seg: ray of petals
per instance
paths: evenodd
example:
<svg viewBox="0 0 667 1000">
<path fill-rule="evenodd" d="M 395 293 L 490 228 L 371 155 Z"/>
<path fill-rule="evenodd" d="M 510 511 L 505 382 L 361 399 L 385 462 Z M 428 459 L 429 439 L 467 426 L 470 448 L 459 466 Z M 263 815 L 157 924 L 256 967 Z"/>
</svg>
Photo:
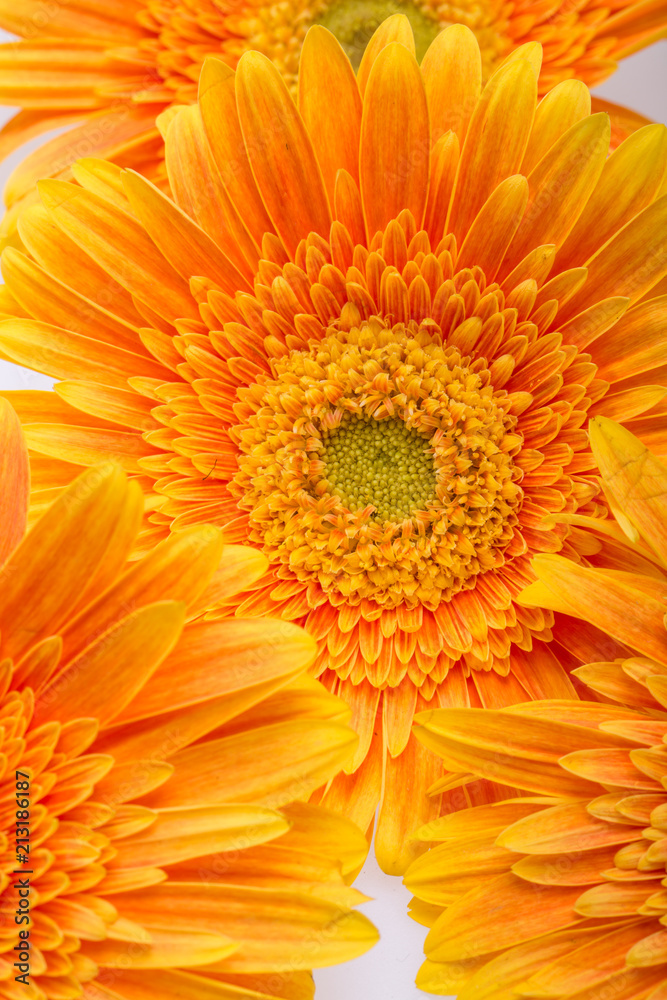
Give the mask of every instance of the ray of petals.
<svg viewBox="0 0 667 1000">
<path fill-rule="evenodd" d="M 64 621 L 72 604 L 78 600 L 102 558 L 114 533 L 115 511 L 121 510 L 124 487 L 122 472 L 110 462 L 104 467 L 95 467 L 86 471 L 82 476 L 49 510 L 35 527 L 14 550 L 5 567 L 6 576 L 0 620 L 3 652 L 8 655 L 17 656 L 39 638 L 52 634 Z M 85 527 L 86 547 L 73 549 L 70 543 L 74 524 L 80 524 L 80 518 Z M 36 579 L 33 568 L 39 564 L 42 572 Z M 7 630 L 11 621 L 12 631 Z"/>
<path fill-rule="evenodd" d="M 165 258 L 185 281 L 204 273 L 224 291 L 228 293 L 251 288 L 242 274 L 209 236 L 155 186 L 134 171 L 126 171 L 123 176 L 123 184 L 133 210 Z"/>
<path fill-rule="evenodd" d="M 160 808 L 195 804 L 203 799 L 213 802 L 254 802 L 272 807 L 286 800 L 305 798 L 321 784 L 339 766 L 343 765 L 356 744 L 356 738 L 349 728 L 336 722 L 318 722 L 297 720 L 280 723 L 261 729 L 199 744 L 177 754 L 172 760 L 179 772 L 179 783 L 162 787 L 151 794 L 146 801 L 149 806 Z M 257 753 L 273 762 L 269 773 L 257 772 Z"/>
<path fill-rule="evenodd" d="M 163 317 L 197 317 L 187 284 L 168 263 L 136 220 L 114 208 L 98 196 L 67 183 L 49 180 L 40 183 L 40 191 L 44 205 L 57 223 L 69 237 L 124 287 Z"/>
<path fill-rule="evenodd" d="M 459 948 L 464 947 L 468 957 L 487 954 L 536 938 L 547 931 L 576 925 L 582 918 L 575 913 L 574 906 L 581 891 L 579 887 L 558 887 L 550 891 L 550 908 L 543 907 L 534 886 L 511 873 L 504 873 L 480 887 L 476 887 L 450 907 L 439 917 L 426 939 L 426 953 L 432 961 L 456 961 L 460 954 Z M 491 906 L 496 919 L 480 924 L 473 917 L 477 913 L 474 904 Z"/>
<path fill-rule="evenodd" d="M 530 174 L 543 157 L 570 128 L 590 114 L 591 108 L 591 98 L 589 90 L 581 80 L 565 80 L 549 91 L 538 104 L 531 133 L 521 168 L 526 175 Z"/>
<path fill-rule="evenodd" d="M 316 648 L 313 639 L 296 626 L 271 619 L 232 619 L 219 623 L 194 623 L 172 654 L 143 689 L 141 699 L 118 716 L 117 722 L 126 722 L 203 701 L 241 688 L 246 689 L 279 679 L 284 683 L 301 673 L 314 659 Z M 192 662 L 202 663 L 202 667 L 195 679 L 190 676 Z"/>
<path fill-rule="evenodd" d="M 541 606 L 551 606 L 551 594 L 559 608 L 566 608 L 568 614 L 586 619 L 620 641 L 667 665 L 667 641 L 662 624 L 665 612 L 664 603 L 641 592 L 629 584 L 622 574 L 583 568 L 558 556 L 540 555 L 534 561 L 533 566 L 544 589 L 539 592 Z M 528 586 L 520 598 L 530 606 L 532 592 Z M 633 616 L 627 616 L 627 606 L 633 607 Z"/>
<path fill-rule="evenodd" d="M 141 561 L 133 565 L 114 580 L 110 587 L 78 615 L 70 619 L 62 632 L 66 659 L 75 656 L 89 644 L 90 637 L 107 631 L 114 622 L 114 607 L 130 607 L 134 609 L 161 600 L 183 601 L 187 604 L 196 600 L 206 587 L 220 561 L 223 549 L 222 532 L 211 526 L 188 528 L 173 535 L 158 545 Z"/>
<path fill-rule="evenodd" d="M 473 222 L 463 242 L 457 261 L 457 266 L 464 268 L 476 265 L 483 268 L 489 281 L 493 281 L 517 230 L 521 228 L 521 221 L 529 199 L 529 183 L 523 175 L 514 175 L 501 182 L 491 194 Z"/>
<path fill-rule="evenodd" d="M 259 249 L 224 185 L 207 138 L 200 109 L 195 105 L 182 108 L 172 115 L 165 136 L 165 163 L 175 201 L 215 242 L 246 279 L 251 279 L 259 259 Z"/>
<path fill-rule="evenodd" d="M 602 171 L 608 151 L 610 130 L 606 115 L 588 116 L 576 123 L 558 139 L 528 177 L 530 195 L 527 209 L 512 245 L 511 253 L 505 262 L 502 272 L 504 277 L 539 241 L 559 246 L 586 205 Z"/>
<path fill-rule="evenodd" d="M 99 340 L 31 319 L 2 319 L 0 323 L 0 347 L 5 354 L 18 364 L 28 365 L 38 358 L 41 370 L 55 378 L 68 377 L 89 379 L 97 375 L 101 384 L 126 389 L 128 364 L 146 377 L 164 379 L 167 375 L 167 370 L 155 360 Z"/>
<path fill-rule="evenodd" d="M 360 187 L 368 240 L 404 210 L 409 210 L 420 228 L 424 213 L 428 189 L 430 154 L 429 112 L 422 78 L 414 56 L 400 43 L 391 43 L 382 50 L 373 64 L 365 94 L 361 128 L 360 167 Z"/>
<path fill-rule="evenodd" d="M 585 263 L 588 269 L 588 278 L 584 287 L 569 300 L 559 317 L 562 323 L 605 296 L 612 290 L 615 294 L 629 296 L 632 303 L 636 302 L 667 274 L 667 248 L 660 236 L 667 224 L 667 195 L 664 195 L 633 218 Z"/>
<path fill-rule="evenodd" d="M 257 53 L 246 53 L 239 63 L 236 76 L 236 92 L 239 119 L 249 159 L 258 188 L 271 219 L 289 254 L 293 256 L 304 233 L 315 232 L 324 236 L 328 235 L 331 219 L 330 211 L 321 171 L 305 126 L 278 71 L 267 58 Z M 286 204 L 292 206 L 289 213 L 283 212 Z M 258 145 L 257 135 L 263 137 Z"/>
</svg>

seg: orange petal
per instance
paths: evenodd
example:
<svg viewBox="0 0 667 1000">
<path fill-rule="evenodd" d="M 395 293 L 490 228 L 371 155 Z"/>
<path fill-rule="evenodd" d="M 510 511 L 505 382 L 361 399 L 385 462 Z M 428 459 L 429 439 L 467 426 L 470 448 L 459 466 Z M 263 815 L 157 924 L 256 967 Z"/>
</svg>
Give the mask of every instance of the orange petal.
<svg viewBox="0 0 667 1000">
<path fill-rule="evenodd" d="M 301 52 L 299 68 L 299 109 L 310 138 L 322 172 L 330 203 L 334 205 L 334 191 L 337 171 L 344 168 L 356 182 L 358 178 L 359 148 L 362 108 L 362 102 L 354 73 L 345 53 L 333 34 L 316 24 L 308 30 Z M 330 99 L 333 92 L 336 96 L 335 102 Z"/>
<path fill-rule="evenodd" d="M 557 140 L 528 177 L 530 196 L 525 216 L 522 220 L 502 272 L 504 277 L 535 245 L 547 243 L 559 246 L 585 207 L 598 181 L 607 156 L 609 144 L 609 123 L 605 115 L 589 116 L 575 124 Z"/>
<path fill-rule="evenodd" d="M 657 460 L 631 432 L 603 417 L 598 417 L 591 422 L 590 431 L 591 446 L 603 479 L 604 486 L 617 505 L 632 522 L 643 537 L 665 564 L 667 564 L 667 467 Z"/>
<path fill-rule="evenodd" d="M 224 185 L 258 247 L 265 233 L 274 231 L 272 225 L 254 179 L 245 147 L 236 104 L 234 72 L 223 61 L 210 57 L 203 64 L 199 87 L 199 103 L 207 137 Z"/>
<path fill-rule="evenodd" d="M 145 802 L 151 809 L 196 804 L 206 799 L 212 804 L 220 802 L 254 802 L 272 807 L 297 798 L 305 798 L 334 775 L 347 760 L 356 745 L 356 736 L 345 724 L 310 719 L 286 722 L 195 745 L 177 753 L 170 761 L 177 767 L 178 778 L 152 793 Z M 259 757 L 272 760 L 271 770 L 258 772 L 257 763 Z"/>
<path fill-rule="evenodd" d="M 589 90 L 581 80 L 565 80 L 553 88 L 540 102 L 536 110 L 533 127 L 521 168 L 523 173 L 527 175 L 535 168 L 545 154 L 551 149 L 555 142 L 575 124 L 591 113 L 591 98 Z"/>
<path fill-rule="evenodd" d="M 487 281 L 493 282 L 501 265 L 506 252 L 518 229 L 520 234 L 523 229 L 522 219 L 529 199 L 529 188 L 527 179 L 521 175 L 514 175 L 501 182 L 490 195 L 473 222 L 463 242 L 457 261 L 457 269 L 478 265 L 484 270 Z M 517 236 L 512 245 L 512 259 L 516 259 L 515 248 Z M 512 268 L 507 263 L 503 269 L 507 274 Z"/>
<path fill-rule="evenodd" d="M 206 701 L 211 698 L 259 686 L 263 689 L 268 681 L 284 684 L 304 671 L 313 661 L 316 651 L 314 640 L 303 630 L 294 625 L 276 620 L 259 618 L 246 620 L 233 618 L 222 622 L 193 623 L 186 631 L 174 651 L 154 676 L 149 680 L 136 703 L 128 705 L 117 721 L 125 722 L 148 718 L 161 713 Z M 197 675 L 192 675 L 192 663 L 202 664 Z"/>
<path fill-rule="evenodd" d="M 135 219 L 121 212 L 98 196 L 66 182 L 47 180 L 40 182 L 39 189 L 44 204 L 55 221 L 72 240 L 124 287 L 158 314 L 169 321 L 177 317 L 200 318 L 188 285 L 167 262 L 143 228 Z"/>
<path fill-rule="evenodd" d="M 133 211 L 165 258 L 187 283 L 191 277 L 203 275 L 220 286 L 221 290 L 233 295 L 239 290 L 250 290 L 251 286 L 231 260 L 221 251 L 213 240 L 153 184 L 133 171 L 125 171 L 123 177 L 123 184 Z M 172 319 L 178 315 L 172 314 Z"/>
<path fill-rule="evenodd" d="M 381 51 L 373 65 L 365 95 L 361 131 L 360 170 L 360 186 L 368 240 L 404 210 L 410 210 L 419 230 L 421 228 L 428 192 L 430 149 L 428 109 L 422 78 L 414 56 L 401 44 L 393 42 Z"/>
<path fill-rule="evenodd" d="M 457 134 L 460 144 L 464 141 L 469 121 L 480 95 L 482 79 L 482 67 L 479 46 L 473 32 L 464 24 L 452 24 L 439 33 L 426 52 L 421 67 L 431 120 L 431 138 L 433 146 L 449 129 Z"/>
<path fill-rule="evenodd" d="M 216 243 L 224 253 L 243 274 L 246 279 L 252 280 L 260 256 L 259 247 L 251 235 L 224 185 L 209 144 L 199 107 L 195 105 L 180 109 L 170 122 L 165 139 L 165 162 L 175 201 Z"/>
<path fill-rule="evenodd" d="M 580 217 L 558 254 L 558 271 L 584 263 L 624 225 L 653 201 L 659 190 L 667 165 L 667 131 L 663 125 L 652 124 L 642 128 L 623 143 L 606 161 L 597 186 Z"/>
<path fill-rule="evenodd" d="M 73 660 L 40 694 L 35 706 L 35 718 L 41 723 L 53 720 L 68 720 L 95 716 L 103 724 L 110 722 L 132 701 L 174 647 L 181 633 L 185 619 L 185 606 L 181 603 L 166 601 L 146 606 L 134 612 L 90 645 L 80 656 Z"/>
<path fill-rule="evenodd" d="M 95 573 L 114 535 L 119 510 L 124 511 L 127 483 L 124 475 L 116 465 L 109 463 L 85 471 L 42 517 L 15 550 L 7 562 L 0 621 L 3 649 L 15 658 L 42 638 L 57 632 Z"/>
<path fill-rule="evenodd" d="M 540 586 L 545 589 L 539 591 L 539 607 L 558 606 L 553 610 L 565 610 L 567 614 L 584 619 L 630 647 L 667 664 L 667 637 L 663 626 L 664 604 L 629 585 L 623 575 L 613 571 L 588 570 L 560 557 L 551 555 L 538 555 L 531 565 L 538 577 Z M 532 588 L 528 587 L 521 595 L 521 600 L 532 606 Z M 628 614 L 628 607 L 632 608 L 632 615 Z"/>
<path fill-rule="evenodd" d="M 20 422 L 15 412 L 7 401 L 0 397 L 0 566 L 2 566 L 23 538 L 26 529 L 30 487 L 30 478 L 27 448 L 21 432 Z"/>
<path fill-rule="evenodd" d="M 329 206 L 321 171 L 305 126 L 276 67 L 264 55 L 249 50 L 241 58 L 236 73 L 236 93 L 239 119 L 254 176 L 266 208 L 287 251 L 293 259 L 299 242 L 312 232 L 328 237 L 331 220 Z M 289 212 L 284 211 L 286 204 L 290 206 Z"/>
<path fill-rule="evenodd" d="M 363 98 L 372 68 L 381 51 L 393 42 L 402 44 L 414 57 L 415 53 L 414 35 L 408 18 L 402 14 L 394 14 L 387 18 L 373 34 L 363 54 L 357 75 L 358 87 Z"/>
<path fill-rule="evenodd" d="M 507 177 L 517 173 L 524 155 L 532 126 L 537 94 L 537 82 L 532 65 L 523 59 L 500 68 L 494 75 L 484 89 L 472 116 L 460 159 L 457 179 L 451 207 L 448 227 L 461 243 L 479 210 L 498 184 Z"/>
</svg>

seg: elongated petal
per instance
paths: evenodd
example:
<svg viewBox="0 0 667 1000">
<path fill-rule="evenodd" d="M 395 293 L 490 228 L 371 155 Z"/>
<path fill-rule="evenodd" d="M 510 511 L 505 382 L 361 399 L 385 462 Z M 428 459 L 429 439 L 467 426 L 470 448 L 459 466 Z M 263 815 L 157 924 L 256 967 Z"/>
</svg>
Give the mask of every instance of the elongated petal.
<svg viewBox="0 0 667 1000">
<path fill-rule="evenodd" d="M 331 206 L 333 206 L 336 175 L 339 169 L 345 169 L 356 182 L 358 178 L 359 148 L 362 108 L 362 102 L 354 72 L 341 46 L 331 33 L 318 26 L 309 28 L 301 53 L 299 72 L 299 109 L 319 163 Z M 336 102 L 329 100 L 332 92 L 336 94 Z M 345 121 L 345 127 L 339 127 L 340 120 Z"/>
<path fill-rule="evenodd" d="M 452 24 L 439 33 L 425 54 L 421 67 L 431 118 L 431 138 L 433 146 L 443 134 L 451 130 L 457 134 L 460 144 L 464 141 L 469 121 L 481 93 L 482 69 L 479 47 L 472 31 L 463 24 Z"/>
<path fill-rule="evenodd" d="M 581 920 L 573 908 L 581 892 L 580 887 L 560 887 L 550 890 L 548 908 L 542 904 L 541 894 L 535 891 L 535 887 L 509 872 L 477 887 L 444 912 L 426 938 L 426 954 L 433 961 L 456 961 L 462 953 L 469 957 L 491 953 L 538 937 L 545 932 L 574 925 Z M 486 911 L 494 914 L 494 920 L 478 921 L 479 907 L 486 907 Z"/>
<path fill-rule="evenodd" d="M 364 98 L 364 108 L 361 127 L 360 186 L 368 239 L 404 210 L 409 209 L 420 229 L 425 209 L 428 190 L 430 146 L 428 111 L 423 82 L 415 59 L 402 44 L 392 43 L 381 51 L 373 66 Z"/>
<path fill-rule="evenodd" d="M 0 398 L 0 567 L 5 562 L 22 539 L 26 529 L 30 481 L 27 448 L 23 439 L 19 420 L 15 412 L 7 401 Z"/>
<path fill-rule="evenodd" d="M 277 232 L 290 255 L 294 254 L 301 239 L 312 231 L 324 236 L 328 235 L 331 218 L 329 205 L 321 171 L 305 126 L 276 67 L 264 55 L 248 51 L 241 60 L 236 73 L 236 90 L 239 119 L 252 169 L 259 191 Z M 261 148 L 257 143 L 257 136 L 262 136 Z M 290 212 L 284 212 L 285 205 L 290 205 Z"/>
<path fill-rule="evenodd" d="M 336 773 L 354 749 L 355 737 L 350 729 L 335 722 L 294 721 L 283 723 L 219 740 L 203 743 L 177 754 L 172 761 L 178 769 L 178 780 L 154 792 L 147 802 L 153 807 L 168 807 L 195 804 L 203 799 L 212 802 L 245 802 L 252 801 L 272 807 L 297 798 L 304 798 Z M 272 761 L 271 770 L 263 773 L 257 769 L 258 755 Z"/>
<path fill-rule="evenodd" d="M 500 68 L 486 86 L 472 116 L 461 155 L 449 219 L 449 229 L 460 240 L 465 236 L 478 211 L 498 184 L 507 177 L 517 173 L 524 155 L 532 126 L 536 100 L 536 80 L 533 68 L 527 61 L 521 60 Z"/>
</svg>

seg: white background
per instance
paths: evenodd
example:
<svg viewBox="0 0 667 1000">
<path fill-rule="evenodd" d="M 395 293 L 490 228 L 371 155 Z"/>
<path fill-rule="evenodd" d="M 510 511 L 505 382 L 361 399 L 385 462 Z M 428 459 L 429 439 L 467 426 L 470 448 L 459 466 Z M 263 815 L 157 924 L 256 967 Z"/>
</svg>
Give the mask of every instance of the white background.
<svg viewBox="0 0 667 1000">
<path fill-rule="evenodd" d="M 356 883 L 358 888 L 373 899 L 361 908 L 381 932 L 381 942 L 366 955 L 344 965 L 315 972 L 318 1000 L 424 1000 L 435 995 L 420 992 L 414 984 L 414 978 L 423 959 L 422 947 L 425 930 L 407 917 L 408 892 L 403 888 L 400 880 L 383 874 L 373 860 L 369 860 Z M 623 104 L 655 120 L 665 122 L 667 118 L 667 40 L 624 61 L 615 75 L 594 93 L 608 100 Z M 50 389 L 53 382 L 43 376 L 0 361 L 0 389 Z M 0 185 L 4 185 L 9 172 L 21 157 L 18 153 L 0 166 Z M 4 122 L 11 113 L 0 108 L 0 120 Z M 0 39 L 8 36 L 0 31 Z"/>
</svg>

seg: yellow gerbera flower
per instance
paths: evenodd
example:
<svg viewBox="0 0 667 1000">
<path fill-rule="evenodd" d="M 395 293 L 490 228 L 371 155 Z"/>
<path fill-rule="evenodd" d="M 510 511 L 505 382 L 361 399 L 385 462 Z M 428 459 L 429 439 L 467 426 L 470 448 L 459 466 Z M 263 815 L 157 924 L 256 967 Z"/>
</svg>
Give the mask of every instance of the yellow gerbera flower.
<svg viewBox="0 0 667 1000">
<path fill-rule="evenodd" d="M 0 157 L 46 129 L 78 122 L 77 127 L 49 142 L 26 160 L 12 177 L 5 194 L 9 205 L 17 207 L 41 177 L 62 175 L 76 159 L 90 155 L 103 156 L 159 180 L 163 179 L 162 142 L 155 128 L 155 116 L 171 104 L 195 102 L 201 66 L 207 55 L 217 55 L 233 68 L 246 50 L 256 50 L 270 57 L 295 89 L 301 48 L 309 27 L 318 23 L 333 31 L 357 68 L 371 35 L 388 15 L 404 14 L 416 35 L 418 58 L 443 29 L 456 22 L 472 28 L 479 42 L 485 80 L 508 54 L 530 40 L 544 46 L 544 62 L 539 82 L 540 94 L 562 81 L 576 77 L 593 87 L 611 75 L 619 60 L 667 34 L 667 7 L 664 0 L 619 0 L 602 5 L 596 0 L 520 0 L 516 4 L 501 0 L 458 0 L 444 4 L 434 0 L 292 0 L 279 4 L 256 0 L 70 0 L 64 4 L 37 0 L 0 0 L 0 26 L 20 37 L 17 42 L 0 46 L 0 102 L 23 109 L 0 133 Z M 616 107 L 618 138 L 647 120 Z M 5 233 L 15 224 L 15 211 L 4 222 Z"/>
<path fill-rule="evenodd" d="M 522 598 L 590 621 L 629 647 L 625 658 L 602 662 L 607 652 L 601 643 L 599 660 L 574 672 L 603 702 L 544 701 L 491 713 L 435 712 L 421 718 L 421 738 L 452 767 L 508 782 L 532 795 L 442 817 L 419 835 L 440 845 L 414 863 L 405 880 L 416 895 L 414 917 L 432 926 L 418 983 L 427 991 L 458 994 L 459 1000 L 565 997 L 664 1000 L 667 989 L 667 894 L 664 889 L 667 854 L 667 645 L 667 469 L 631 433 L 607 420 L 597 419 L 590 433 L 606 491 L 635 544 L 624 546 L 618 526 L 608 522 L 599 526 L 600 551 L 587 569 L 555 556 L 540 556 L 533 563 L 539 579 Z"/>
<path fill-rule="evenodd" d="M 213 592 L 232 589 L 242 576 L 261 573 L 262 557 L 228 545 L 221 565 L 221 532 L 208 526 L 179 533 L 138 563 L 126 564 L 141 518 L 143 499 L 139 487 L 111 462 L 81 474 L 24 537 L 29 472 L 18 419 L 4 398 L 0 400 L 0 697 L 3 805 L 0 832 L 0 992 L 4 998 L 119 1000 L 182 996 L 200 1000 L 313 996 L 309 968 L 353 958 L 375 943 L 374 927 L 350 907 L 364 898 L 343 881 L 363 862 L 366 841 L 353 824 L 303 800 L 337 771 L 355 743 L 342 704 L 312 680 L 294 681 L 313 659 L 314 643 L 301 629 L 282 621 L 187 622 Z"/>
<path fill-rule="evenodd" d="M 140 175 L 97 160 L 76 165 L 77 185 L 51 179 L 41 185 L 43 204 L 24 213 L 19 230 L 30 255 L 8 250 L 4 258 L 6 322 L 0 324 L 0 346 L 7 357 L 65 380 L 54 394 L 14 394 L 38 465 L 36 503 L 69 480 L 77 467 L 113 453 L 146 489 L 150 510 L 143 547 L 188 524 L 224 524 L 227 539 L 260 547 L 270 561 L 270 570 L 227 603 L 223 614 L 277 614 L 305 625 L 318 641 L 317 674 L 350 704 L 361 741 L 348 778 L 336 779 L 326 802 L 350 810 L 365 830 L 385 789 L 377 845 L 384 867 L 399 871 L 411 855 L 404 834 L 438 808 L 421 794 L 438 776 L 437 762 L 410 739 L 412 713 L 432 703 L 497 705 L 574 692 L 551 639 L 551 613 L 516 605 L 514 598 L 531 580 L 530 557 L 539 552 L 587 553 L 591 543 L 586 529 L 542 526 L 549 512 L 604 514 L 584 425 L 588 412 L 631 417 L 647 440 L 664 435 L 664 299 L 650 294 L 667 272 L 666 128 L 654 124 L 634 134 L 608 159 L 608 116 L 589 114 L 589 93 L 579 81 L 559 84 L 536 109 L 539 51 L 531 44 L 497 72 L 482 91 L 478 46 L 470 30 L 456 25 L 437 36 L 420 69 L 408 46 L 393 41 L 405 21 L 394 17 L 373 36 L 357 79 L 341 46 L 325 28 L 312 28 L 303 47 L 298 111 L 277 69 L 260 53 L 245 54 L 236 73 L 215 59 L 203 68 L 200 106 L 171 111 L 161 120 L 176 205 Z M 581 663 L 580 647 L 567 634 L 565 667 Z"/>
</svg>

